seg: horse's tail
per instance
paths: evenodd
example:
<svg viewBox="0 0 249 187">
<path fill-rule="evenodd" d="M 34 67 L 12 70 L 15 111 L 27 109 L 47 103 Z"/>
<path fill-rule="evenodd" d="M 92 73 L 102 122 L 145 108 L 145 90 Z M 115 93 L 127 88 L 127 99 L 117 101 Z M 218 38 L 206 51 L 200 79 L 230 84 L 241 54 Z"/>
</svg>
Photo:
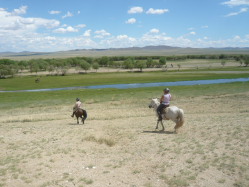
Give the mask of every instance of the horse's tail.
<svg viewBox="0 0 249 187">
<path fill-rule="evenodd" d="M 87 117 L 87 113 L 86 110 L 83 110 L 84 121 Z"/>
<path fill-rule="evenodd" d="M 184 111 L 181 109 L 179 109 L 178 112 L 178 118 L 177 116 L 178 120 L 176 124 L 175 129 L 177 129 L 181 127 L 181 125 L 182 127 L 185 121 L 184 118 Z"/>
</svg>

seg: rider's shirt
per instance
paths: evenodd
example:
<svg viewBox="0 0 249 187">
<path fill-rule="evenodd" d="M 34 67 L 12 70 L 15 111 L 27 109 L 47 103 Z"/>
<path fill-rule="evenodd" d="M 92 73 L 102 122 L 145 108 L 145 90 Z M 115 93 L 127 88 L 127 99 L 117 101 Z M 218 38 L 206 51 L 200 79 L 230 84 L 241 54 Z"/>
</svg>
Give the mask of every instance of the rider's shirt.
<svg viewBox="0 0 249 187">
<path fill-rule="evenodd" d="M 169 105 L 170 104 L 171 94 L 167 93 L 169 94 L 165 94 L 163 97 L 163 99 L 162 104 L 167 105 Z"/>
<path fill-rule="evenodd" d="M 78 100 L 75 104 L 74 108 L 77 109 L 81 108 L 81 104 L 83 104 L 79 101 Z"/>
</svg>

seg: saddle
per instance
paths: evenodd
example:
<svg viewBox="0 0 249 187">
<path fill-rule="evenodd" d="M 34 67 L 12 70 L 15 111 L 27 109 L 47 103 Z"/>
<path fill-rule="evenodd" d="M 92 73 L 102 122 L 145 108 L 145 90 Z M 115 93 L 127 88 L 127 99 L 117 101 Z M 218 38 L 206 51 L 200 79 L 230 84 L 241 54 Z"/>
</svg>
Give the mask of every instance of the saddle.
<svg viewBox="0 0 249 187">
<path fill-rule="evenodd" d="M 84 110 L 81 108 L 73 107 L 73 111 L 76 112 L 79 110 Z"/>
<path fill-rule="evenodd" d="M 81 108 L 79 108 L 75 110 L 75 112 L 82 111 L 82 112 L 85 111 Z"/>
<path fill-rule="evenodd" d="M 163 107 L 162 114 L 164 117 L 164 119 L 169 120 L 169 118 L 166 118 L 166 115 L 168 111 L 168 107 L 167 105 L 164 109 Z"/>
</svg>

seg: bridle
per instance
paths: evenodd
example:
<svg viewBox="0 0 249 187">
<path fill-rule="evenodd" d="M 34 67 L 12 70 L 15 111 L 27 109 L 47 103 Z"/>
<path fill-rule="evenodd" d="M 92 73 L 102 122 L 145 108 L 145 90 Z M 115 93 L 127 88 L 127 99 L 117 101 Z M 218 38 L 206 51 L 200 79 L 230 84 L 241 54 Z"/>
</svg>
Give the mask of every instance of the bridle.
<svg viewBox="0 0 249 187">
<path fill-rule="evenodd" d="M 157 107 L 157 105 L 154 101 L 154 103 L 149 105 L 149 108 L 153 108 L 156 109 Z"/>
</svg>

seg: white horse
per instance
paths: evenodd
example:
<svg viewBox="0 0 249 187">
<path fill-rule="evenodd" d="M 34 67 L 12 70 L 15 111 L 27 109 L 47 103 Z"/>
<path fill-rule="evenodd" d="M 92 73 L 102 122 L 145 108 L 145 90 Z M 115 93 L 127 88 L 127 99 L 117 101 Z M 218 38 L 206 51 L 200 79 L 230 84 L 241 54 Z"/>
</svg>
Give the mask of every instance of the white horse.
<svg viewBox="0 0 249 187">
<path fill-rule="evenodd" d="M 178 128 L 180 128 L 184 123 L 184 111 L 181 109 L 175 106 L 169 106 L 171 107 L 167 107 L 163 112 L 162 117 L 163 120 L 171 120 L 175 122 L 176 124 L 174 128 L 175 129 L 175 133 L 177 133 Z M 157 109 L 160 104 L 159 100 L 156 98 L 157 99 L 152 99 L 150 105 L 149 103 L 149 108 L 154 108 L 155 113 L 156 111 L 156 116 L 158 117 Z M 164 131 L 164 126 L 162 120 L 160 121 L 162 126 L 162 131 Z M 159 119 L 157 122 L 156 129 L 158 129 Z"/>
</svg>

